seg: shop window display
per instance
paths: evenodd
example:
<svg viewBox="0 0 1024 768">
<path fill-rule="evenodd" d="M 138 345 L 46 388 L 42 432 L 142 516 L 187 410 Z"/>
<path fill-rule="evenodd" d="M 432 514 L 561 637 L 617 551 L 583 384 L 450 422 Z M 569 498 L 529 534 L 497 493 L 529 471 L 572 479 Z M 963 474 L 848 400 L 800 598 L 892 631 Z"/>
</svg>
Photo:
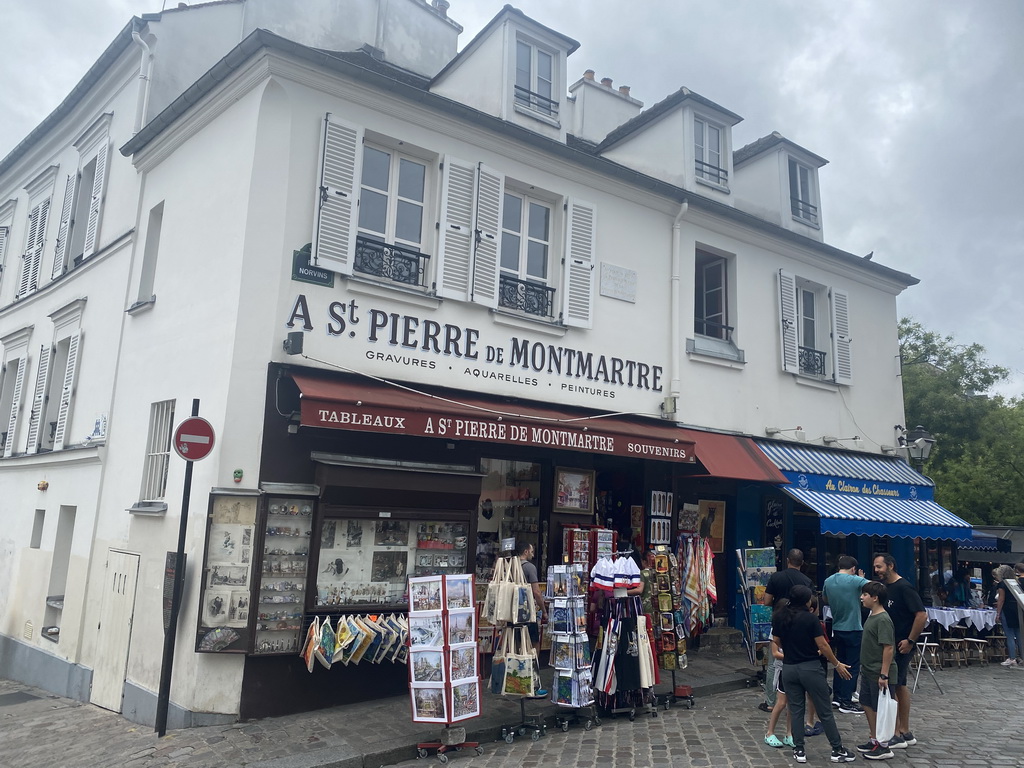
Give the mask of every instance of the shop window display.
<svg viewBox="0 0 1024 768">
<path fill-rule="evenodd" d="M 461 522 L 358 518 L 328 518 L 322 523 L 316 581 L 316 606 L 340 606 L 367 605 L 385 607 L 401 607 L 407 603 L 406 586 L 408 577 L 464 573 L 467 569 L 468 555 L 468 524 Z"/>
<path fill-rule="evenodd" d="M 494 564 L 499 554 L 500 540 L 510 538 L 532 542 L 542 558 L 541 569 L 547 548 L 541 546 L 540 501 L 540 485 L 541 467 L 538 463 L 483 458 L 481 464 L 484 475 L 478 508 L 476 562 L 477 580 L 489 580 L 493 572 Z"/>
<path fill-rule="evenodd" d="M 258 598 L 254 654 L 294 653 L 298 651 L 304 615 L 307 565 L 309 554 L 312 518 L 312 505 L 310 499 L 288 499 L 270 498 L 267 510 Z"/>
</svg>

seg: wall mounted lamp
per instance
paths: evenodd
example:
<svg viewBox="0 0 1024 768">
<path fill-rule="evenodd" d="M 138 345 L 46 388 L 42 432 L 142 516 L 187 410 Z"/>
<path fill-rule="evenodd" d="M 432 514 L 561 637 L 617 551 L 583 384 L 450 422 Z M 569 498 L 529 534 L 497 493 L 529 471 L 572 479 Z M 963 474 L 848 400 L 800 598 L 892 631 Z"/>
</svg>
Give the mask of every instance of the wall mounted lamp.
<svg viewBox="0 0 1024 768">
<path fill-rule="evenodd" d="M 794 439 L 801 441 L 806 440 L 806 434 L 801 425 L 794 428 L 781 428 L 773 426 L 765 426 L 765 434 L 768 436 L 773 436 L 785 433 L 793 433 Z"/>
</svg>

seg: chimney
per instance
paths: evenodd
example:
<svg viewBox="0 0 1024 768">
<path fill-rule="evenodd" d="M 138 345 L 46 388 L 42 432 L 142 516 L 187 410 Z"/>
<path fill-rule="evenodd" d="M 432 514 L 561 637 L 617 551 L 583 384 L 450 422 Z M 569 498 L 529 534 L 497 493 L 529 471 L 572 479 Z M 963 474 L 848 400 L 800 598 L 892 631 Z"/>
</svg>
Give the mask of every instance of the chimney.
<svg viewBox="0 0 1024 768">
<path fill-rule="evenodd" d="M 613 82 L 611 78 L 606 77 L 601 79 L 601 85 L 607 87 L 607 88 L 611 88 Z"/>
<path fill-rule="evenodd" d="M 433 0 L 433 6 L 438 12 L 442 17 L 447 18 L 447 12 L 450 6 L 449 0 Z"/>
<path fill-rule="evenodd" d="M 619 87 L 619 93 L 625 97 L 629 97 L 630 93 L 630 86 L 623 85 Z"/>
<path fill-rule="evenodd" d="M 586 81 L 587 80 L 593 81 L 595 77 L 595 71 L 591 69 L 588 69 L 584 72 L 583 77 Z"/>
</svg>

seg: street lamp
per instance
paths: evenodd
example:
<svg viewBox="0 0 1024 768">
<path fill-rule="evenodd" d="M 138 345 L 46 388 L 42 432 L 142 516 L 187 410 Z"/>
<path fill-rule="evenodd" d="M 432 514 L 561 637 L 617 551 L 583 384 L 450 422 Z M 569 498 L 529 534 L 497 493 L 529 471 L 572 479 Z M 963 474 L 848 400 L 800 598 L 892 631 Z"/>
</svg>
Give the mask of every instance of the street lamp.
<svg viewBox="0 0 1024 768">
<path fill-rule="evenodd" d="M 919 472 L 923 472 L 923 467 L 930 454 L 932 447 L 936 441 L 932 435 L 922 426 L 918 425 L 914 429 L 907 432 L 906 437 L 908 454 L 917 467 Z"/>
</svg>

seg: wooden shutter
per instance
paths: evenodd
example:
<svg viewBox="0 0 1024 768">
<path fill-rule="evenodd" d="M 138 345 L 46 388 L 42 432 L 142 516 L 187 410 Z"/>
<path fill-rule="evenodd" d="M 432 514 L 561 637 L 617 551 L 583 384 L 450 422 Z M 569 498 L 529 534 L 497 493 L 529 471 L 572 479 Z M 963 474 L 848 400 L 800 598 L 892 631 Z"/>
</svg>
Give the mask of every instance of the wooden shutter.
<svg viewBox="0 0 1024 768">
<path fill-rule="evenodd" d="M 778 286 L 779 296 L 781 355 L 782 370 L 794 373 L 799 373 L 799 360 L 796 291 L 796 280 L 793 274 L 780 269 Z"/>
<path fill-rule="evenodd" d="M 498 306 L 500 242 L 504 187 L 504 175 L 481 164 L 478 168 L 476 191 L 476 204 L 474 220 L 474 244 L 472 301 L 493 308 Z"/>
<path fill-rule="evenodd" d="M 4 448 L 4 457 L 9 457 L 13 454 L 15 442 L 17 421 L 27 360 L 24 355 L 17 360 L 17 369 L 14 373 L 15 379 L 12 402 L 8 422 L 6 442 Z M 9 370 L 12 363 L 8 363 Z"/>
<path fill-rule="evenodd" d="M 40 203 L 30 212 L 28 221 L 29 227 L 26 241 L 25 250 L 22 256 L 22 266 L 17 296 L 20 297 L 26 295 L 30 289 L 31 279 L 31 271 L 32 255 L 34 250 L 40 218 L 40 213 L 42 204 Z"/>
<path fill-rule="evenodd" d="M 64 447 L 66 430 L 71 408 L 73 394 L 78 352 L 80 343 L 81 330 L 70 337 L 67 362 L 58 413 L 53 449 L 60 450 Z"/>
<path fill-rule="evenodd" d="M 37 376 L 29 423 L 27 441 L 27 453 L 32 454 L 37 453 L 40 445 L 41 426 L 45 408 L 45 401 L 49 376 L 49 366 L 52 348 L 48 345 L 42 345 L 37 370 Z"/>
<path fill-rule="evenodd" d="M 48 212 L 50 200 L 48 199 L 40 203 L 38 222 L 35 241 L 30 260 L 31 264 L 28 290 L 31 291 L 38 288 L 40 271 L 45 241 L 46 228 L 48 219 Z"/>
<path fill-rule="evenodd" d="M 564 265 L 564 281 L 562 322 L 566 325 L 591 329 L 596 237 L 596 212 L 593 204 L 570 198 L 566 208 L 566 239 Z"/>
<path fill-rule="evenodd" d="M 0 226 L 0 269 L 2 269 L 4 265 L 4 259 L 10 228 L 7 226 Z"/>
<path fill-rule="evenodd" d="M 68 175 L 55 249 L 55 255 L 50 279 L 55 279 L 61 276 L 65 271 L 68 243 L 70 232 L 71 219 L 77 175 Z"/>
<path fill-rule="evenodd" d="M 832 347 L 834 364 L 833 379 L 837 384 L 852 385 L 852 358 L 851 349 L 852 339 L 850 335 L 849 320 L 849 297 L 847 293 L 833 288 L 830 292 L 831 306 L 831 325 Z"/>
<path fill-rule="evenodd" d="M 436 260 L 436 291 L 439 296 L 465 301 L 469 300 L 472 267 L 474 198 L 476 174 L 474 165 L 449 156 L 445 158 L 442 178 L 442 193 L 439 242 Z"/>
<path fill-rule="evenodd" d="M 109 151 L 109 142 L 105 139 L 100 145 L 96 156 L 94 177 L 84 243 L 83 258 L 87 257 L 95 252 L 98 239 L 101 207 L 104 190 L 107 159 Z"/>
<path fill-rule="evenodd" d="M 351 274 L 355 250 L 358 196 L 362 152 L 363 132 L 361 128 L 344 124 L 329 114 L 325 117 L 321 147 L 319 182 L 316 193 L 312 264 L 343 274 Z"/>
</svg>

